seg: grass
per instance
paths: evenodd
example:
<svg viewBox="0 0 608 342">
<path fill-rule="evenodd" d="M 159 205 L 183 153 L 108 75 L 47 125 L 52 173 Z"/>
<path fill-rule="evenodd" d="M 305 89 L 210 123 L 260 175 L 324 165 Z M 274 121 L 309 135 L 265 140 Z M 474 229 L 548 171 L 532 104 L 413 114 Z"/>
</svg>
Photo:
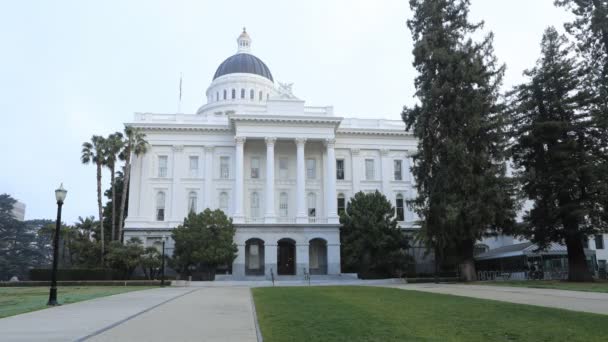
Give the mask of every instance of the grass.
<svg viewBox="0 0 608 342">
<path fill-rule="evenodd" d="M 49 287 L 0 287 L 0 318 L 6 317 L 47 308 L 47 304 L 49 293 Z M 58 301 L 62 304 L 68 304 L 95 298 L 144 289 L 148 289 L 151 287 L 137 286 L 125 286 L 121 287 L 105 286 L 92 286 L 88 287 L 58 287 Z"/>
<path fill-rule="evenodd" d="M 370 287 L 276 287 L 252 289 L 258 319 L 265 342 L 290 341 L 527 341 L 606 341 L 608 334 L 608 316 L 471 298 L 388 288 Z"/>
<path fill-rule="evenodd" d="M 472 284 L 479 285 L 507 286 L 536 288 L 542 288 L 566 290 L 608 293 L 608 281 L 597 281 L 588 283 L 580 282 L 571 282 L 555 280 L 529 280 L 527 281 L 503 281 L 481 282 L 477 282 Z"/>
</svg>

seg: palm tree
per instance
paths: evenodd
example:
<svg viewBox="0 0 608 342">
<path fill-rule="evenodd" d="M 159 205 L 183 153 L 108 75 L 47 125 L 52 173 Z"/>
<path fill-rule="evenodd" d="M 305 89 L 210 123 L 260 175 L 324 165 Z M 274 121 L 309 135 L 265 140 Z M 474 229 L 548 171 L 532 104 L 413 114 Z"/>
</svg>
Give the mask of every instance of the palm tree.
<svg viewBox="0 0 608 342">
<path fill-rule="evenodd" d="M 102 201 L 101 179 L 102 177 L 102 167 L 105 163 L 104 156 L 105 139 L 101 136 L 93 135 L 90 142 L 84 142 L 82 146 L 81 160 L 83 164 L 95 164 L 97 171 L 96 175 L 97 179 L 97 197 L 99 218 L 101 245 L 101 260 L 102 268 L 104 265 L 104 251 L 105 253 L 104 244 L 105 243 L 104 236 Z"/>
<path fill-rule="evenodd" d="M 104 157 L 106 163 L 105 165 L 110 169 L 111 175 L 111 199 L 112 203 L 111 232 L 111 236 L 110 240 L 117 240 L 116 229 L 116 217 L 115 174 L 116 162 L 118 161 L 119 155 L 123 147 L 123 134 L 119 132 L 114 133 L 109 135 L 105 140 Z"/>
<path fill-rule="evenodd" d="M 122 196 L 121 197 L 120 215 L 119 219 L 118 232 L 119 238 L 122 243 L 123 240 L 123 231 L 125 212 L 126 200 L 130 184 L 131 160 L 132 155 L 138 156 L 146 153 L 148 149 L 148 143 L 145 139 L 145 134 L 135 127 L 125 127 L 124 134 L 123 149 L 120 154 L 120 158 L 125 161 L 124 172 Z"/>
</svg>

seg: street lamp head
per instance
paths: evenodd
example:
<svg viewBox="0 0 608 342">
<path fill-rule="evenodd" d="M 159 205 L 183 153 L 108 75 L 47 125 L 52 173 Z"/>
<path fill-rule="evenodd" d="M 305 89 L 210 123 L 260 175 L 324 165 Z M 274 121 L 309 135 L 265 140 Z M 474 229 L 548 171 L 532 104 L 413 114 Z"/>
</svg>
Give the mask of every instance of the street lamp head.
<svg viewBox="0 0 608 342">
<path fill-rule="evenodd" d="M 67 194 L 67 190 L 63 188 L 63 184 L 62 182 L 59 188 L 55 190 L 55 194 L 57 202 L 59 202 L 63 203 Z"/>
</svg>

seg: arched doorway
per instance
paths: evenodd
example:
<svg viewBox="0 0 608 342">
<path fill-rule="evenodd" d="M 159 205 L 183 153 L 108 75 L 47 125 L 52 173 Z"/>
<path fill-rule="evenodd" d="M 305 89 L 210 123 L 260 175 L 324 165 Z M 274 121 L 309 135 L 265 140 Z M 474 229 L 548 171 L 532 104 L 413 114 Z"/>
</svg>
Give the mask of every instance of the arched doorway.
<svg viewBox="0 0 608 342">
<path fill-rule="evenodd" d="M 309 269 L 311 275 L 322 275 L 327 274 L 327 244 L 326 240 L 320 238 L 316 238 L 309 241 Z"/>
<path fill-rule="evenodd" d="M 265 275 L 264 250 L 264 241 L 257 238 L 253 238 L 246 241 L 245 252 L 245 275 Z"/>
<path fill-rule="evenodd" d="M 296 245 L 294 240 L 287 238 L 285 238 L 278 241 L 277 256 L 277 275 L 295 275 L 296 255 L 295 251 L 296 249 Z"/>
</svg>

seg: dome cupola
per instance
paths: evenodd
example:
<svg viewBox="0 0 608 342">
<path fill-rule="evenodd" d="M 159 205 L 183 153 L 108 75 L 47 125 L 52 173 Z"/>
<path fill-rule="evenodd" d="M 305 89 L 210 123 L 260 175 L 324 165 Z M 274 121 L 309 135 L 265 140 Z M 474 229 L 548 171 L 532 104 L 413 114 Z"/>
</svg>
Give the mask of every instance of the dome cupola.
<svg viewBox="0 0 608 342">
<path fill-rule="evenodd" d="M 214 74 L 213 80 L 225 75 L 237 73 L 245 73 L 259 75 L 273 82 L 274 82 L 271 72 L 264 62 L 254 55 L 250 54 L 251 46 L 251 38 L 243 27 L 243 31 L 237 39 L 238 48 L 236 54 L 228 58 L 221 63 Z"/>
</svg>

